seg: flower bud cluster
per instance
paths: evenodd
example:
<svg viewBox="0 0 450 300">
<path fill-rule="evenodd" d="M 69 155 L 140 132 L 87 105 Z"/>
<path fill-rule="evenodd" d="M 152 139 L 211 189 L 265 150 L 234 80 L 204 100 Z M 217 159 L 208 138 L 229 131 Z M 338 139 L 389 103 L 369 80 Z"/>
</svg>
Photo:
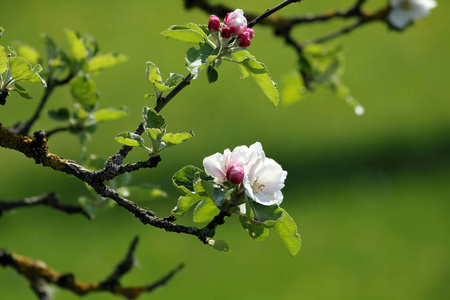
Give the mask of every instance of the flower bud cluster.
<svg viewBox="0 0 450 300">
<path fill-rule="evenodd" d="M 226 39 L 235 38 L 232 42 L 237 42 L 240 47 L 249 47 L 251 43 L 251 39 L 256 35 L 253 29 L 247 28 L 247 21 L 242 10 L 237 8 L 236 10 L 226 15 L 222 24 L 220 18 L 214 15 L 210 16 L 208 24 L 208 30 L 215 36 L 219 36 L 219 32 L 222 39 Z"/>
</svg>

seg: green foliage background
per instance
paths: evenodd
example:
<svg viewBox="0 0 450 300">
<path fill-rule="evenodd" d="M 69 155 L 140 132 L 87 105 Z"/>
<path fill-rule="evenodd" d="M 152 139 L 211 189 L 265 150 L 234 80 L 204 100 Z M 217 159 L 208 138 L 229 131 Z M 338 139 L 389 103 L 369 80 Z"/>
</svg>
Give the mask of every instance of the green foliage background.
<svg viewBox="0 0 450 300">
<path fill-rule="evenodd" d="M 169 198 L 139 203 L 165 217 L 174 206 L 179 195 L 171 185 L 171 175 L 186 164 L 201 166 L 204 157 L 228 148 L 261 141 L 268 157 L 275 158 L 288 172 L 283 206 L 297 222 L 304 243 L 300 254 L 292 259 L 274 231 L 265 242 L 254 242 L 241 230 L 237 218 L 232 218 L 218 230 L 217 237 L 230 242 L 230 252 L 219 253 L 190 236 L 179 235 L 144 226 L 123 209 L 115 208 L 89 222 L 80 216 L 67 216 L 47 208 L 23 209 L 0 217 L 0 247 L 41 260 L 61 272 L 73 272 L 81 281 L 101 280 L 123 256 L 133 237 L 139 235 L 141 240 L 136 253 L 140 265 L 124 278 L 124 284 L 137 285 L 151 283 L 183 261 L 187 267 L 166 286 L 140 299 L 444 299 L 449 293 L 450 263 L 449 259 L 450 123 L 449 87 L 445 73 L 450 67 L 447 13 L 450 5 L 442 0 L 429 17 L 400 34 L 387 30 L 384 24 L 373 24 L 331 42 L 345 44 L 346 72 L 343 78 L 366 109 L 365 116 L 356 117 L 351 108 L 326 90 L 319 90 L 315 95 L 289 107 L 281 105 L 276 111 L 251 79 L 240 80 L 238 68 L 229 64 L 221 65 L 218 82 L 209 85 L 203 74 L 161 111 L 173 132 L 195 131 L 196 137 L 186 144 L 163 151 L 163 160 L 157 169 L 140 171 L 134 178 L 134 183 L 157 183 L 169 193 Z M 165 77 L 171 72 L 185 74 L 184 55 L 188 47 L 182 43 L 159 36 L 160 32 L 174 24 L 207 23 L 208 15 L 198 10 L 184 11 L 182 1 L 95 1 L 2 1 L 0 25 L 7 30 L 0 41 L 4 46 L 17 39 L 44 52 L 38 33 L 45 32 L 61 44 L 65 42 L 63 28 L 69 28 L 95 36 L 103 52 L 116 51 L 125 53 L 130 61 L 106 71 L 95 79 L 102 94 L 102 107 L 128 105 L 131 116 L 101 126 L 87 146 L 89 151 L 106 157 L 119 150 L 113 136 L 124 130 L 133 131 L 139 123 L 142 105 L 153 106 L 153 100 L 142 97 L 153 90 L 145 75 L 146 60 L 154 61 Z M 0 199 L 11 200 L 55 191 L 65 201 L 75 203 L 77 196 L 86 192 L 82 184 L 73 178 L 35 164 L 18 153 L 0 149 Z M 295 67 L 296 55 L 266 28 L 258 25 L 249 51 L 268 66 L 275 81 L 280 83 L 284 73 Z M 27 101 L 14 94 L 0 110 L 0 122 L 7 126 L 31 117 L 43 89 L 30 83 L 27 87 L 36 99 Z M 0 299 L 34 299 L 26 281 L 10 269 L 0 268 Z M 292 5 L 279 14 L 295 15 L 352 5 L 352 0 L 324 0 Z M 78 160 L 80 152 L 76 138 L 63 133 L 54 136 L 49 143 L 51 151 L 63 157 Z M 297 37 L 308 39 L 344 24 L 340 20 L 296 29 Z M 279 3 L 273 0 L 243 1 L 229 0 L 226 5 L 260 12 Z M 56 91 L 47 108 L 69 105 L 72 100 L 67 86 Z M 56 122 L 42 118 L 33 129 L 51 129 L 57 126 Z M 135 149 L 127 161 L 142 159 L 147 155 L 143 149 Z M 78 299 L 70 293 L 56 289 L 56 299 Z M 116 299 L 109 294 L 93 294 L 84 299 Z M 189 214 L 179 219 L 180 223 L 191 224 Z M 387 2 L 379 0 L 369 5 L 375 8 Z"/>
</svg>

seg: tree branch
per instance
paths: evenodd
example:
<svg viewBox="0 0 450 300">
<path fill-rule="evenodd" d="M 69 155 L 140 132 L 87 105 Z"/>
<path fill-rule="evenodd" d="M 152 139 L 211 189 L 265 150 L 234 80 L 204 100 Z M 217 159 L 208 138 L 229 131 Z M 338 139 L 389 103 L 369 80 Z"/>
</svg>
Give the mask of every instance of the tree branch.
<svg viewBox="0 0 450 300">
<path fill-rule="evenodd" d="M 85 216 L 86 218 L 91 219 L 91 216 L 87 213 L 79 206 L 67 204 L 59 202 L 59 197 L 52 192 L 44 195 L 28 198 L 16 201 L 0 201 L 0 217 L 3 211 L 5 211 L 25 207 L 31 207 L 41 205 L 48 206 L 53 208 L 64 212 L 70 214 L 75 214 L 79 213 Z"/>
<path fill-rule="evenodd" d="M 277 11 L 292 3 L 297 2 L 301 3 L 304 0 L 287 0 L 283 2 L 275 7 L 271 9 L 266 10 L 266 12 L 265 12 L 256 18 L 247 25 L 248 28 L 251 28 L 259 22 L 264 19 L 268 17 Z"/>
<path fill-rule="evenodd" d="M 178 272 L 185 266 L 180 265 L 154 283 L 148 285 L 136 287 L 123 287 L 119 282 L 122 277 L 131 270 L 134 264 L 134 252 L 139 239 L 136 237 L 131 244 L 125 257 L 116 267 L 113 273 L 104 281 L 99 282 L 85 283 L 77 280 L 73 274 L 63 274 L 49 267 L 43 262 L 0 249 L 0 265 L 4 267 L 11 267 L 28 280 L 36 295 L 41 299 L 51 299 L 46 290 L 47 284 L 53 284 L 70 291 L 78 295 L 84 295 L 95 292 L 105 291 L 129 299 L 135 299 L 143 293 L 152 291 L 157 287 L 165 284 Z"/>
</svg>

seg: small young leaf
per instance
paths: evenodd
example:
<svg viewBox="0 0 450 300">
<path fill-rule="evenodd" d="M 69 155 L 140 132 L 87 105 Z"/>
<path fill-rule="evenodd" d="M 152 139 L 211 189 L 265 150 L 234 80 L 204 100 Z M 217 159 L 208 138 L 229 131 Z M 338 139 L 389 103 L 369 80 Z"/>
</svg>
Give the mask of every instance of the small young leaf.
<svg viewBox="0 0 450 300">
<path fill-rule="evenodd" d="M 157 67 L 156 66 L 153 62 L 147 61 L 146 74 L 149 81 L 154 84 L 155 83 L 161 83 L 162 81 L 162 76 L 161 76 L 159 68 Z"/>
<path fill-rule="evenodd" d="M 225 252 L 229 250 L 229 246 L 225 241 L 221 240 L 214 240 L 210 239 L 208 242 L 208 244 L 218 251 Z"/>
<path fill-rule="evenodd" d="M 18 94 L 24 98 L 28 99 L 32 99 L 32 98 L 28 93 L 25 88 L 24 88 L 16 83 L 14 83 L 14 90 L 12 90 L 18 92 Z"/>
<path fill-rule="evenodd" d="M 165 143 L 167 148 L 168 147 L 169 147 L 183 143 L 187 141 L 193 137 L 194 135 L 192 132 L 190 133 L 168 133 L 163 136 L 163 140 Z"/>
<path fill-rule="evenodd" d="M 169 78 L 165 81 L 164 85 L 169 87 L 172 88 L 176 86 L 180 81 L 184 80 L 185 77 L 183 75 L 172 73 L 170 73 Z"/>
<path fill-rule="evenodd" d="M 189 195 L 179 197 L 176 207 L 172 210 L 172 213 L 175 214 L 184 215 L 185 212 L 191 207 L 195 204 L 200 201 L 205 197 L 197 194 L 187 194 Z"/>
<path fill-rule="evenodd" d="M 292 104 L 303 99 L 307 94 L 307 89 L 305 88 L 303 80 L 300 75 L 298 71 L 292 70 L 286 74 L 283 78 L 283 82 L 281 92 L 281 99 L 283 104 L 288 105 Z"/>
<path fill-rule="evenodd" d="M 99 54 L 94 57 L 88 61 L 88 68 L 89 72 L 93 73 L 98 72 L 106 68 L 108 68 L 120 63 L 126 62 L 129 59 L 124 54 L 118 53 L 109 53 L 107 54 Z"/>
<path fill-rule="evenodd" d="M 202 70 L 206 67 L 208 58 L 215 53 L 211 45 L 207 43 L 201 43 L 199 49 L 193 47 L 189 49 L 186 53 L 186 57 L 185 57 L 187 69 L 193 74 L 193 80 L 197 78 L 201 70 Z"/>
<path fill-rule="evenodd" d="M 211 83 L 215 83 L 218 79 L 218 73 L 216 69 L 213 66 L 209 65 L 208 64 L 207 73 L 208 82 Z"/>
<path fill-rule="evenodd" d="M 94 81 L 86 74 L 80 74 L 75 77 L 70 81 L 72 97 L 73 95 L 75 102 L 80 103 L 83 107 L 85 109 L 89 111 L 93 109 L 97 103 L 99 99 L 99 94 L 96 87 Z"/>
<path fill-rule="evenodd" d="M 210 198 L 205 198 L 195 207 L 193 218 L 194 222 L 198 223 L 209 222 L 214 219 L 214 217 L 218 215 L 221 212 Z"/>
<path fill-rule="evenodd" d="M 143 119 L 144 120 L 143 125 L 145 129 L 150 128 L 165 129 L 166 125 L 166 123 L 164 117 L 160 114 L 159 114 L 152 108 L 147 107 L 143 107 L 143 111 L 142 115 Z"/>
<path fill-rule="evenodd" d="M 15 56 L 9 58 L 9 69 L 11 73 L 12 78 L 16 81 L 40 82 L 46 86 L 46 84 L 39 74 L 42 70 L 42 67 L 38 64 L 33 67 L 25 58 Z"/>
<path fill-rule="evenodd" d="M 283 212 L 283 216 L 274 226 L 277 231 L 285 243 L 291 255 L 292 256 L 296 255 L 300 250 L 301 246 L 301 238 L 297 231 L 297 227 L 294 221 L 290 216 L 284 209 L 280 208 Z"/>
<path fill-rule="evenodd" d="M 46 34 L 42 34 L 41 36 L 45 45 L 46 49 L 47 57 L 47 61 L 51 62 L 49 61 L 56 59 L 58 56 L 59 51 L 55 43 L 51 37 Z"/>
<path fill-rule="evenodd" d="M 68 121 L 70 117 L 70 115 L 69 110 L 66 108 L 60 108 L 56 110 L 51 110 L 47 111 L 47 115 L 51 118 L 58 121 Z"/>
<path fill-rule="evenodd" d="M 174 184 L 177 189 L 186 194 L 195 193 L 195 185 L 200 184 L 196 181 L 201 180 L 209 180 L 210 178 L 204 171 L 194 166 L 186 166 L 174 174 L 172 178 Z"/>
<path fill-rule="evenodd" d="M 27 45 L 22 44 L 18 43 L 15 43 L 14 47 L 18 55 L 19 56 L 24 58 L 29 62 L 34 65 L 39 63 L 40 61 L 40 54 L 33 48 Z"/>
<path fill-rule="evenodd" d="M 100 122 L 114 120 L 124 117 L 128 115 L 128 109 L 125 107 L 118 107 L 116 108 L 111 108 L 103 109 L 99 110 L 94 113 L 94 118 L 96 122 Z"/>
<path fill-rule="evenodd" d="M 0 27 L 0 38 L 1 38 L 4 32 L 5 31 L 3 27 Z"/>
<path fill-rule="evenodd" d="M 0 74 L 1 74 L 6 71 L 7 67 L 7 55 L 5 51 L 4 52 L 4 47 L 0 45 Z"/>
<path fill-rule="evenodd" d="M 65 30 L 66 38 L 69 44 L 71 52 L 73 57 L 76 61 L 80 61 L 86 58 L 88 53 L 86 46 L 81 40 L 78 35 L 75 31 L 70 30 L 66 29 L 68 30 Z"/>
<path fill-rule="evenodd" d="M 190 43 L 198 43 L 204 41 L 204 36 L 199 32 L 190 28 L 189 26 L 183 25 L 173 25 L 167 29 L 162 32 L 161 31 L 161 35 L 172 38 L 178 40 Z"/>
<path fill-rule="evenodd" d="M 144 146 L 144 140 L 138 135 L 131 132 L 122 132 L 115 137 L 115 140 L 120 143 L 129 146 L 134 146 L 132 147 L 139 146 Z"/>
</svg>

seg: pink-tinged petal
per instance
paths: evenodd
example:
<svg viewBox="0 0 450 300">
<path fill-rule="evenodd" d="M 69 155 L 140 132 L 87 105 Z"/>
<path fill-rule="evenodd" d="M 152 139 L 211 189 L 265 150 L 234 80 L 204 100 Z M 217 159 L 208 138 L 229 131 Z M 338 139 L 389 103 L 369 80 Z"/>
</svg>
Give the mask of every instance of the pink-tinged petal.
<svg viewBox="0 0 450 300">
<path fill-rule="evenodd" d="M 226 171 L 224 168 L 223 155 L 219 153 L 215 154 L 205 158 L 203 161 L 203 165 L 205 170 L 208 175 L 212 176 L 221 180 L 225 180 L 226 178 Z"/>
<path fill-rule="evenodd" d="M 220 21 L 219 17 L 215 16 L 216 15 L 211 15 L 209 19 L 208 26 L 208 30 L 213 31 L 218 31 L 220 27 L 221 22 Z"/>
</svg>

